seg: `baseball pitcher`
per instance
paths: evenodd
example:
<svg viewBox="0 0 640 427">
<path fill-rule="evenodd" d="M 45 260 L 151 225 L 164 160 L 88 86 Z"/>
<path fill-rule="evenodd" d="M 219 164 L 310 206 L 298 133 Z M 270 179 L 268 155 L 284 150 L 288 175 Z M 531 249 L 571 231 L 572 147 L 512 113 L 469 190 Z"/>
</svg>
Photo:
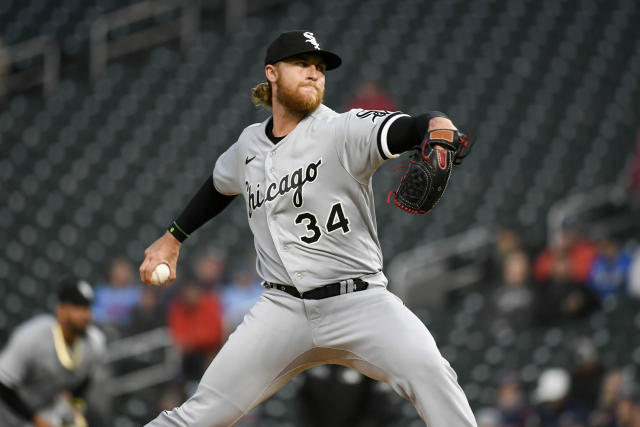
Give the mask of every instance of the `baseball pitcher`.
<svg viewBox="0 0 640 427">
<path fill-rule="evenodd" d="M 398 112 L 353 110 L 340 114 L 322 104 L 326 72 L 341 65 L 341 57 L 321 48 L 318 38 L 308 30 L 284 32 L 267 48 L 264 68 L 267 81 L 253 89 L 254 102 L 270 107 L 273 113 L 266 121 L 248 126 L 216 162 L 212 174 L 163 235 L 147 249 L 139 272 L 144 283 L 153 284 L 153 270 L 162 262 L 170 266 L 169 282 L 174 279 L 181 243 L 200 226 L 224 209 L 235 196 L 242 194 L 257 253 L 256 267 L 265 288 L 261 297 L 206 370 L 195 394 L 179 407 L 160 414 L 149 426 L 231 426 L 303 370 L 322 363 L 346 365 L 374 379 L 389 383 L 396 392 L 413 403 L 422 419 L 431 427 L 476 426 L 473 414 L 451 366 L 442 356 L 426 326 L 388 290 L 377 232 L 371 176 L 385 161 L 412 149 L 414 153 L 407 172 L 395 194 L 395 204 L 414 214 L 428 211 L 444 191 L 452 166 L 458 164 L 467 141 L 444 114 L 434 111 L 412 117 Z"/>
</svg>

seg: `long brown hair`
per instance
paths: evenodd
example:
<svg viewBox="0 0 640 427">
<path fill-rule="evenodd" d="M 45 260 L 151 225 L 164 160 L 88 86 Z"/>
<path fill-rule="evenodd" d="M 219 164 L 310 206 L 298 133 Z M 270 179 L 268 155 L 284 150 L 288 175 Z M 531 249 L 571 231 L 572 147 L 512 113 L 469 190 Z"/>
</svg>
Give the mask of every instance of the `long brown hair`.
<svg viewBox="0 0 640 427">
<path fill-rule="evenodd" d="M 268 108 L 272 107 L 272 91 L 271 82 L 266 81 L 259 84 L 253 88 L 252 93 L 252 101 L 257 107 L 264 106 Z"/>
</svg>

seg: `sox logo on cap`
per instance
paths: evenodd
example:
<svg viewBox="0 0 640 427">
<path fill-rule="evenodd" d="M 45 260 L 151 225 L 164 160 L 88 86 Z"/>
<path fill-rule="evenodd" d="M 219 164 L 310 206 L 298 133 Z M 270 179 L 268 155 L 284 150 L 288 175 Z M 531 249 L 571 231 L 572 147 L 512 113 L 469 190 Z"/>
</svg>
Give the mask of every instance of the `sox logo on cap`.
<svg viewBox="0 0 640 427">
<path fill-rule="evenodd" d="M 307 39 L 306 42 L 312 44 L 316 50 L 320 50 L 320 46 L 312 32 L 305 32 L 304 31 L 303 36 Z"/>
</svg>

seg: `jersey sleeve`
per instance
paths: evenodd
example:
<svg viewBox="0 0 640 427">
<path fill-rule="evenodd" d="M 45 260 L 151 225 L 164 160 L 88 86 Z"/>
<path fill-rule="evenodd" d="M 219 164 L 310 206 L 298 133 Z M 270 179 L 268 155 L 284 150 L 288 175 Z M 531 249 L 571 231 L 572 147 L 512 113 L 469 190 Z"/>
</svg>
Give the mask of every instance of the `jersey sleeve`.
<svg viewBox="0 0 640 427">
<path fill-rule="evenodd" d="M 364 184 L 382 164 L 386 159 L 398 157 L 400 154 L 392 154 L 388 147 L 387 136 L 389 128 L 394 121 L 407 115 L 400 112 L 355 109 L 341 115 L 341 122 L 338 126 L 336 132 L 338 155 L 344 167 L 355 179 Z"/>
<path fill-rule="evenodd" d="M 236 142 L 223 153 L 216 161 L 213 172 L 213 178 L 214 186 L 219 193 L 226 195 L 236 195 L 242 192 L 242 184 L 238 176 L 239 169 L 238 166 L 238 143 Z"/>
<path fill-rule="evenodd" d="M 43 338 L 38 334 L 34 334 L 33 329 L 24 325 L 15 330 L 6 346 L 0 354 L 0 382 L 9 387 L 16 386 L 20 384 L 27 374 L 28 369 L 33 353 L 34 344 Z"/>
</svg>

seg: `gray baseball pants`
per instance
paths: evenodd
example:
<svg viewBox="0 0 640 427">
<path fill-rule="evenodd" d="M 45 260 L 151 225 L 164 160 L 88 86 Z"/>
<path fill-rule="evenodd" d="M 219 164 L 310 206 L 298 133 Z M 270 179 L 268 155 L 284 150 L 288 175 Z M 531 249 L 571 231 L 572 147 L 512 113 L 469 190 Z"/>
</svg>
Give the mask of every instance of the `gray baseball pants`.
<svg viewBox="0 0 640 427">
<path fill-rule="evenodd" d="M 400 395 L 413 403 L 419 414 L 429 427 L 459 427 L 476 426 L 474 416 L 454 371 L 440 353 L 432 336 L 422 322 L 394 295 L 381 285 L 374 285 L 366 290 L 318 300 L 302 300 L 276 289 L 267 289 L 206 370 L 195 394 L 179 407 L 162 413 L 147 425 L 157 427 L 225 427 L 234 425 L 253 408 L 271 396 L 297 374 L 315 365 L 331 363 L 350 367 L 371 378 L 388 383 Z"/>
</svg>

